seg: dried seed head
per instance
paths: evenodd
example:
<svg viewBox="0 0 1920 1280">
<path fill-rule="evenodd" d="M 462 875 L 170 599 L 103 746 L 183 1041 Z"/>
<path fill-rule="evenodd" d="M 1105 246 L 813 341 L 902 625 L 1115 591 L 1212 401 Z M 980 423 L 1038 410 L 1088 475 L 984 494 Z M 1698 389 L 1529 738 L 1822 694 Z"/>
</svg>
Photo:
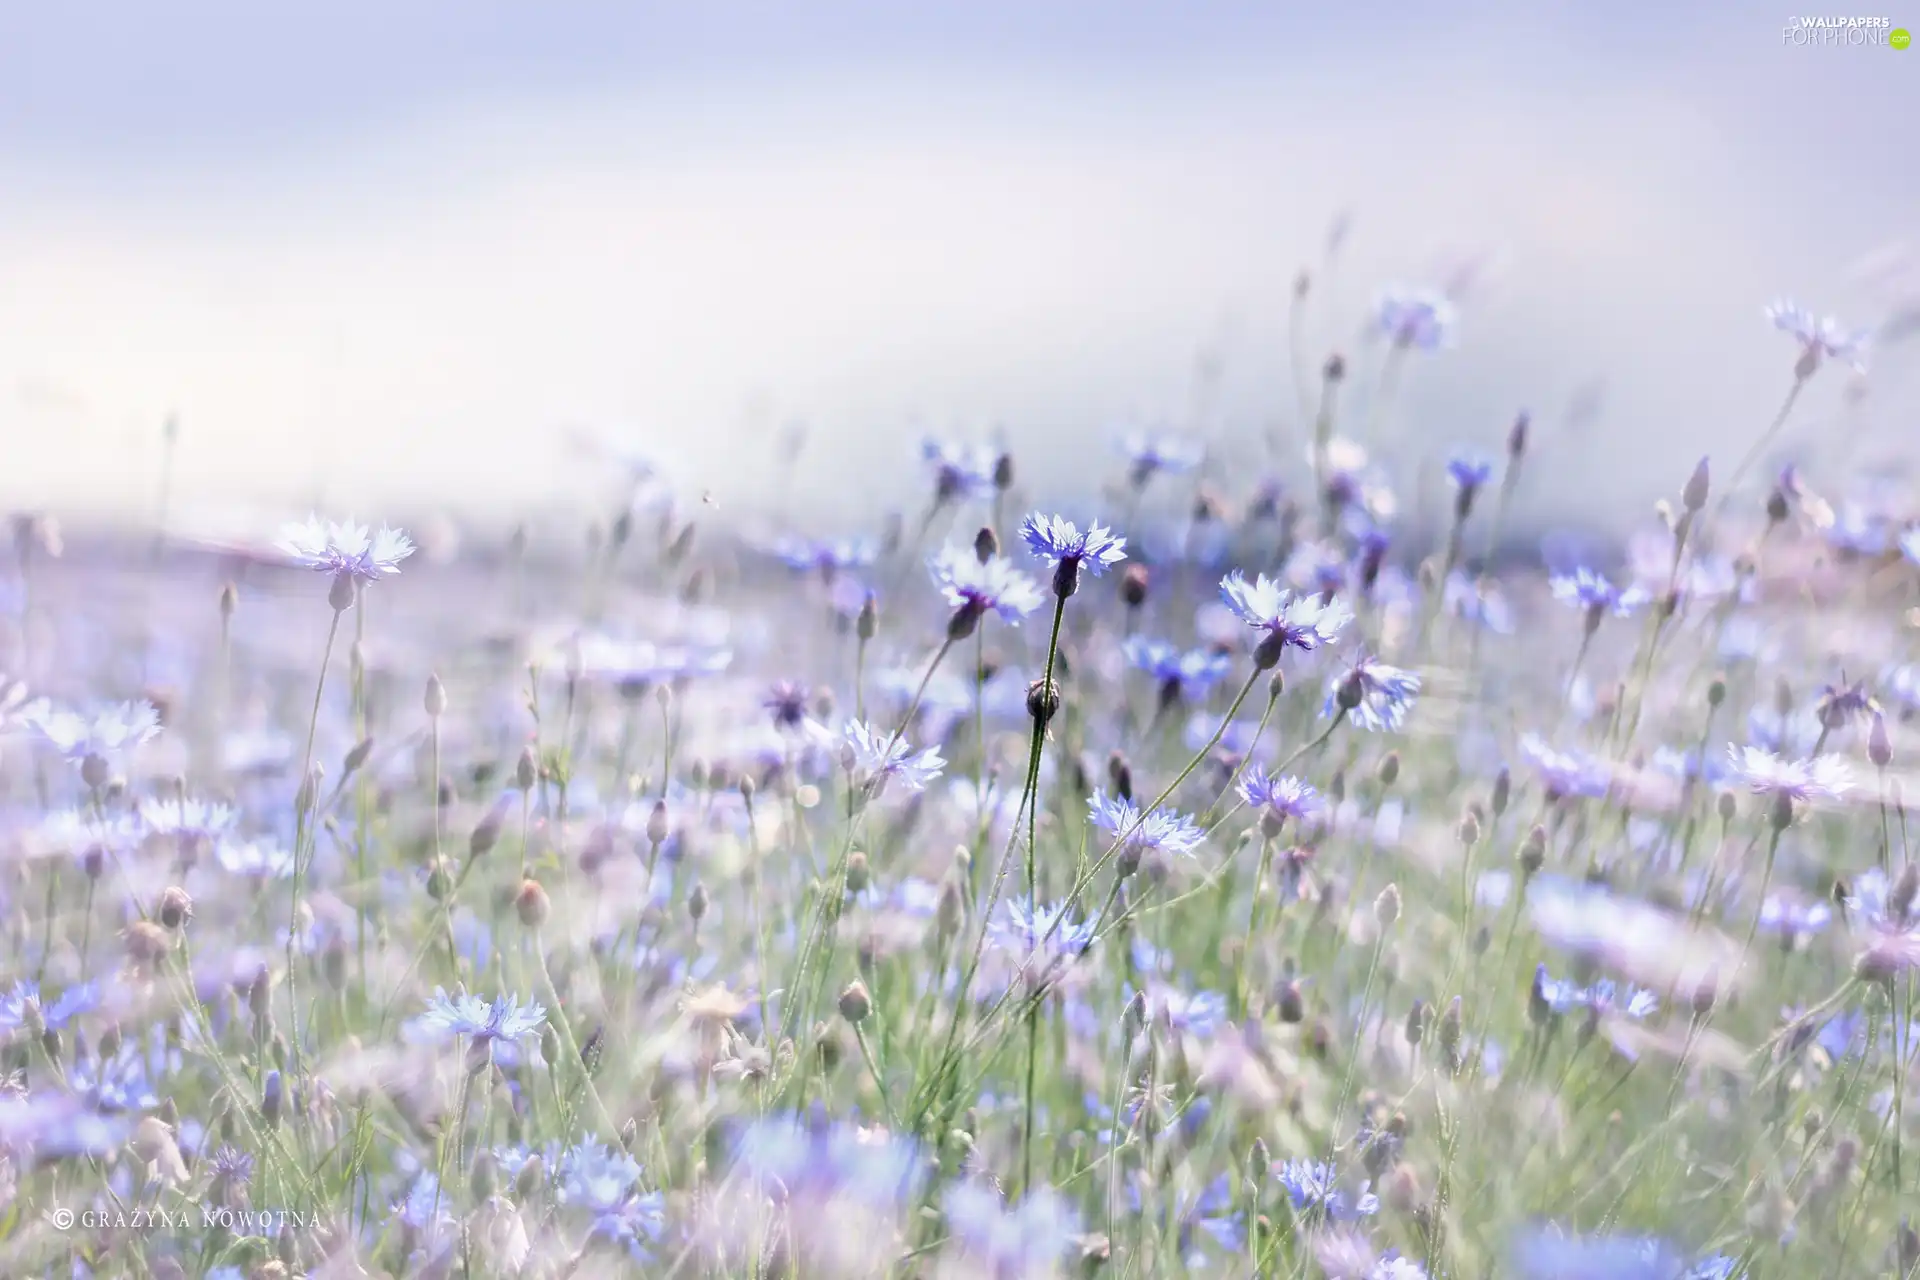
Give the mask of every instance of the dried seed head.
<svg viewBox="0 0 1920 1280">
<path fill-rule="evenodd" d="M 162 892 L 157 914 L 162 925 L 171 930 L 179 930 L 193 915 L 192 899 L 182 887 L 171 886 Z"/>
<path fill-rule="evenodd" d="M 138 969 L 151 969 L 169 953 L 173 944 L 172 936 L 158 924 L 142 920 L 129 925 L 121 934 L 128 958 Z"/>
</svg>

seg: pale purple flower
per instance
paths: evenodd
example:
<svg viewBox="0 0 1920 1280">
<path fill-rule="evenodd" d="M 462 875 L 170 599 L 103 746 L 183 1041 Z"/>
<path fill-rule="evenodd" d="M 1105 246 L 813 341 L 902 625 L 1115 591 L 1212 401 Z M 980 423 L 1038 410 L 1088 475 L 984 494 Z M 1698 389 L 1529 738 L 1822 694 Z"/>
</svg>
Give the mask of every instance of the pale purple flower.
<svg viewBox="0 0 1920 1280">
<path fill-rule="evenodd" d="M 1728 749 L 1732 777 L 1755 793 L 1805 802 L 1837 799 L 1851 788 L 1850 772 L 1844 761 L 1832 756 L 1821 756 L 1803 760 L 1788 760 L 1758 747 L 1730 745 Z"/>
<path fill-rule="evenodd" d="M 1058 569 L 1070 565 L 1076 568 L 1083 565 L 1095 576 L 1101 576 L 1108 567 L 1126 558 L 1126 538 L 1113 536 L 1107 527 L 1091 522 L 1084 531 L 1063 517 L 1036 512 L 1029 515 L 1022 524 L 1021 537 L 1032 553 Z"/>
<path fill-rule="evenodd" d="M 1323 811 L 1324 803 L 1320 793 L 1304 780 L 1288 775 L 1266 775 L 1258 772 L 1247 775 L 1240 783 L 1241 795 L 1248 805 L 1275 823 L 1293 822 L 1297 824 L 1314 818 Z"/>
<path fill-rule="evenodd" d="M 79 765 L 90 758 L 111 760 L 121 753 L 150 740 L 160 731 L 159 714 L 151 704 L 143 701 L 119 703 L 103 707 L 88 715 L 40 706 L 32 712 L 28 723 L 67 760 Z"/>
<path fill-rule="evenodd" d="M 377 533 L 370 533 L 367 526 L 346 522 L 327 522 L 311 515 L 306 522 L 285 525 L 275 546 L 295 564 L 340 577 L 368 581 L 399 573 L 399 564 L 413 554 L 415 546 L 404 532 L 383 525 Z"/>
<path fill-rule="evenodd" d="M 1142 487 L 1155 473 L 1180 474 L 1192 471 L 1199 464 L 1205 449 L 1196 441 L 1176 435 L 1133 431 L 1121 439 L 1120 450 L 1129 462 L 1131 484 Z"/>
<path fill-rule="evenodd" d="M 1123 645 L 1123 652 L 1129 664 L 1145 672 L 1159 682 L 1163 690 L 1170 690 L 1189 699 L 1200 698 L 1230 671 L 1231 661 L 1227 654 L 1211 648 L 1183 651 L 1171 643 L 1136 635 L 1127 639 Z"/>
<path fill-rule="evenodd" d="M 1363 655 L 1330 680 L 1322 712 L 1323 717 L 1332 718 L 1340 714 L 1343 690 L 1351 689 L 1358 693 L 1358 702 L 1346 713 L 1351 722 L 1369 732 L 1397 732 L 1403 727 L 1407 715 L 1421 688 L 1421 680 L 1418 675 Z"/>
<path fill-rule="evenodd" d="M 1376 302 L 1375 320 L 1379 331 L 1398 347 L 1432 351 L 1451 344 L 1457 323 L 1456 307 L 1445 296 L 1435 291 L 1396 286 L 1385 290 Z"/>
<path fill-rule="evenodd" d="M 1111 799 L 1097 791 L 1089 800 L 1089 813 L 1094 824 L 1118 838 L 1124 835 L 1123 848 L 1137 855 L 1147 851 L 1160 850 L 1177 855 L 1191 855 L 1205 835 L 1190 817 L 1165 809 L 1157 809 L 1143 817 L 1139 808 L 1131 800 L 1117 797 Z"/>
<path fill-rule="evenodd" d="M 1774 327 L 1793 336 L 1801 344 L 1803 376 L 1809 376 L 1826 358 L 1848 360 L 1856 371 L 1864 373 L 1866 351 L 1871 335 L 1869 330 L 1848 331 L 1835 316 L 1817 317 L 1811 312 L 1790 300 L 1780 299 L 1766 307 L 1763 313 Z"/>
<path fill-rule="evenodd" d="M 930 574 L 950 606 L 976 619 L 991 610 L 1008 624 L 1015 625 L 1041 605 L 1044 598 L 1039 586 L 1004 556 L 994 555 L 982 562 L 970 548 L 946 547 L 929 561 Z"/>
<path fill-rule="evenodd" d="M 926 440 L 922 446 L 922 456 L 934 473 L 936 503 L 941 505 L 970 498 L 991 496 L 995 490 L 995 471 L 1000 456 L 991 447 Z"/>
<path fill-rule="evenodd" d="M 1594 621 L 1608 614 L 1618 617 L 1628 617 L 1649 600 L 1648 593 L 1639 587 L 1618 588 L 1603 575 L 1581 566 L 1571 574 L 1555 575 L 1549 580 L 1553 595 L 1557 600 L 1581 609 Z"/>
<path fill-rule="evenodd" d="M 1276 581 L 1259 574 L 1251 584 L 1238 569 L 1221 580 L 1221 597 L 1229 609 L 1249 626 L 1265 633 L 1260 647 L 1276 659 L 1288 647 L 1310 652 L 1332 642 L 1353 616 L 1344 604 L 1311 596 L 1296 596 Z"/>
<path fill-rule="evenodd" d="M 875 793 L 894 780 L 908 793 L 917 793 L 941 774 L 946 762 L 935 747 L 916 753 L 904 737 L 883 733 L 866 722 L 850 721 L 844 729 L 845 756 L 851 770 L 862 778 L 865 786 Z"/>
<path fill-rule="evenodd" d="M 514 996 L 502 995 L 489 1002 L 462 990 L 450 996 L 444 989 L 437 988 L 426 1010 L 418 1019 L 419 1025 L 431 1032 L 451 1036 L 464 1036 L 478 1044 L 500 1039 L 511 1042 L 538 1033 L 545 1020 L 545 1008 L 535 1001 L 522 1005 Z"/>
</svg>

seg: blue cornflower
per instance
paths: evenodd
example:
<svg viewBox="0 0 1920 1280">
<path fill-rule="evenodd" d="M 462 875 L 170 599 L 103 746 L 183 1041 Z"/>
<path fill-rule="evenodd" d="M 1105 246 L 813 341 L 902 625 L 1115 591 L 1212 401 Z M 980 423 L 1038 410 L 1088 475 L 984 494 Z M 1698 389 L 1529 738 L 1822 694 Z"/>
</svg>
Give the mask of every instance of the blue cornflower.
<svg viewBox="0 0 1920 1280">
<path fill-rule="evenodd" d="M 1089 799 L 1089 812 L 1093 823 L 1123 841 L 1118 857 L 1123 862 L 1130 860 L 1136 867 L 1143 853 L 1156 850 L 1183 856 L 1192 854 L 1204 837 L 1202 830 L 1187 816 L 1165 809 L 1156 809 L 1143 817 L 1140 809 L 1132 800 L 1120 797 L 1108 798 L 1104 793 L 1095 792 Z"/>
<path fill-rule="evenodd" d="M 1604 796 L 1611 786 L 1611 771 L 1605 763 L 1587 755 L 1561 751 L 1552 747 L 1537 735 L 1529 733 L 1519 741 L 1520 753 L 1540 775 L 1550 798 L 1585 797 L 1597 798 Z"/>
<path fill-rule="evenodd" d="M 1658 1011 L 1659 998 L 1651 991 L 1629 984 L 1623 993 L 1612 980 L 1603 978 L 1586 987 L 1552 978 L 1543 963 L 1536 968 L 1535 989 L 1553 1012 L 1563 1013 L 1576 1008 L 1619 1013 L 1638 1021 Z"/>
<path fill-rule="evenodd" d="M 1107 527 L 1091 522 L 1084 531 L 1063 517 L 1035 512 L 1027 517 L 1021 526 L 1021 538 L 1033 554 L 1054 567 L 1053 590 L 1062 599 L 1073 594 L 1077 587 L 1082 565 L 1095 577 L 1101 576 L 1108 566 L 1125 559 L 1126 538 L 1113 536 Z"/>
<path fill-rule="evenodd" d="M 1798 761 L 1784 759 L 1772 752 L 1757 747 L 1730 745 L 1728 749 L 1732 777 L 1755 793 L 1800 802 L 1837 799 L 1851 788 L 1850 773 L 1844 761 L 1832 756 L 1820 756 Z"/>
<path fill-rule="evenodd" d="M 324 522 L 311 515 L 306 522 L 285 525 L 275 546 L 295 563 L 342 579 L 370 581 L 399 572 L 399 564 L 413 554 L 415 546 L 404 532 L 384 526 L 371 535 L 367 527 L 349 521 L 342 523 Z"/>
<path fill-rule="evenodd" d="M 28 1154 L 45 1160 L 67 1155 L 109 1155 L 121 1149 L 131 1129 L 131 1118 L 122 1114 L 103 1115 L 93 1109 L 80 1096 L 55 1092 L 42 1095 L 0 1095 L 0 1148 L 15 1154 L 16 1159 Z"/>
<path fill-rule="evenodd" d="M 421 1170 L 411 1178 L 403 1195 L 392 1207 L 392 1212 L 410 1232 L 427 1234 L 429 1240 L 437 1240 L 453 1221 L 449 1209 L 453 1202 L 451 1196 L 443 1192 L 435 1174 L 427 1170 Z"/>
<path fill-rule="evenodd" d="M 995 554 L 983 562 L 970 548 L 946 547 L 928 562 L 934 583 L 942 590 L 948 604 L 957 611 L 949 625 L 949 635 L 957 640 L 971 634 L 976 621 L 990 611 L 996 613 L 1003 621 L 1013 626 L 1043 603 L 1040 588 L 1025 574 L 1018 571 L 1006 557 Z"/>
<path fill-rule="evenodd" d="M 82 766 L 90 760 L 111 761 L 119 754 L 148 741 L 160 731 L 159 714 L 149 702 L 122 702 L 103 707 L 89 715 L 57 710 L 41 704 L 29 712 L 28 723 L 69 762 Z"/>
<path fill-rule="evenodd" d="M 805 686 L 792 681 L 778 681 L 771 686 L 761 704 L 771 715 L 776 727 L 783 729 L 798 729 L 807 721 L 811 694 Z"/>
<path fill-rule="evenodd" d="M 1149 1021 L 1176 1033 L 1208 1037 L 1227 1020 L 1229 1012 L 1225 997 L 1220 993 L 1209 991 L 1187 992 L 1173 986 L 1159 983 L 1149 983 L 1146 996 Z"/>
<path fill-rule="evenodd" d="M 244 841 L 224 840 L 215 845 L 215 857 L 224 869 L 231 873 L 258 879 L 283 878 L 292 874 L 294 860 L 292 852 L 272 839 Z"/>
<path fill-rule="evenodd" d="M 498 1040 L 515 1041 L 537 1033 L 545 1020 L 545 1007 L 533 1001 L 523 1006 L 514 996 L 501 995 L 489 1003 L 463 989 L 451 996 L 441 988 L 437 988 L 418 1024 L 429 1030 L 444 1035 L 469 1037 L 476 1045 Z"/>
<path fill-rule="evenodd" d="M 102 1002 L 98 983 L 86 982 L 70 987 L 50 1004 L 43 1004 L 37 982 L 21 979 L 0 1001 L 0 1037 L 9 1036 L 24 1029 L 33 1035 L 45 1030 L 63 1030 L 73 1019 L 97 1009 Z"/>
<path fill-rule="evenodd" d="M 1763 313 L 1774 327 L 1795 337 L 1801 345 L 1803 355 L 1795 373 L 1802 378 L 1808 377 L 1828 358 L 1849 360 L 1856 371 L 1864 372 L 1866 350 L 1871 334 L 1865 330 L 1849 332 L 1835 316 L 1817 318 L 1808 310 L 1789 300 L 1780 299 L 1767 306 Z"/>
<path fill-rule="evenodd" d="M 1157 473 L 1180 474 L 1192 471 L 1199 463 L 1204 453 L 1203 446 L 1196 441 L 1174 435 L 1133 431 L 1120 440 L 1120 451 L 1128 459 L 1130 483 L 1136 488 L 1142 487 Z"/>
<path fill-rule="evenodd" d="M 1447 465 L 1448 476 L 1455 488 L 1455 516 L 1457 521 L 1466 521 L 1479 491 L 1490 479 L 1494 470 L 1491 463 L 1481 459 L 1455 455 Z"/>
<path fill-rule="evenodd" d="M 1646 603 L 1649 597 L 1645 591 L 1637 586 L 1624 588 L 1617 587 L 1603 575 L 1582 566 L 1570 574 L 1555 574 L 1549 581 L 1554 598 L 1584 611 L 1589 629 L 1596 628 L 1607 615 L 1625 618 Z"/>
<path fill-rule="evenodd" d="M 94 1110 L 104 1113 L 135 1112 L 158 1106 L 159 1102 L 144 1053 L 136 1042 L 126 1041 L 112 1057 L 77 1057 L 68 1069 L 68 1081 L 73 1092 L 86 1100 Z"/>
<path fill-rule="evenodd" d="M 1255 648 L 1255 665 L 1265 670 L 1275 665 L 1288 647 L 1310 652 L 1332 642 L 1352 616 L 1343 604 L 1314 597 L 1295 596 L 1276 581 L 1261 574 L 1250 584 L 1238 569 L 1223 577 L 1220 586 L 1222 599 L 1232 613 L 1248 625 L 1265 633 Z"/>
<path fill-rule="evenodd" d="M 1421 678 L 1416 674 L 1362 655 L 1348 668 L 1330 681 L 1322 715 L 1328 719 L 1345 713 L 1353 723 L 1370 732 L 1399 732 L 1421 687 Z"/>
<path fill-rule="evenodd" d="M 1865 722 L 1882 713 L 1882 706 L 1869 690 L 1866 680 L 1847 684 L 1843 672 L 1840 683 L 1824 685 L 1814 711 L 1824 729 L 1839 730 L 1858 722 Z"/>
<path fill-rule="evenodd" d="M 942 505 L 975 497 L 990 497 L 996 489 L 995 476 L 999 461 L 998 452 L 986 446 L 957 444 L 928 440 L 922 444 L 922 456 L 934 472 L 936 504 Z"/>
<path fill-rule="evenodd" d="M 592 1216 L 589 1238 L 624 1248 L 634 1261 L 643 1264 L 651 1260 L 650 1248 L 658 1244 L 665 1230 L 665 1200 L 659 1192 L 639 1192 L 640 1165 L 624 1151 L 589 1140 L 569 1149 L 560 1159 L 560 1201 Z"/>
<path fill-rule="evenodd" d="M 1050 1189 L 1041 1186 L 1030 1190 L 1019 1204 L 1008 1209 L 994 1190 L 977 1183 L 967 1182 L 950 1186 L 943 1200 L 950 1235 L 963 1251 L 976 1257 L 990 1275 L 1014 1277 L 1054 1274 L 1064 1253 L 1074 1244 L 1080 1229 L 1079 1218 L 1069 1203 Z"/>
<path fill-rule="evenodd" d="M 1331 1221 L 1350 1221 L 1378 1213 L 1379 1199 L 1368 1191 L 1370 1183 L 1363 1181 L 1351 1196 L 1338 1186 L 1337 1172 L 1331 1163 L 1297 1159 L 1274 1163 L 1274 1173 L 1288 1193 L 1295 1210 L 1304 1215 L 1322 1215 Z"/>
<path fill-rule="evenodd" d="M 1437 292 L 1394 286 L 1383 292 L 1376 304 L 1376 326 L 1397 347 L 1433 351 L 1451 343 L 1457 322 L 1457 310 L 1447 298 Z"/>
<path fill-rule="evenodd" d="M 946 763 L 937 748 L 928 748 L 916 754 L 905 738 L 883 733 L 864 721 L 849 721 L 844 730 L 845 755 L 850 771 L 861 777 L 869 795 L 876 795 L 893 780 L 910 793 L 918 793 L 940 775 Z"/>
<path fill-rule="evenodd" d="M 774 556 L 796 571 L 814 571 L 830 581 L 843 569 L 866 567 L 875 562 L 878 550 L 872 539 L 848 538 L 813 541 L 805 538 L 788 536 L 777 539 L 770 548 Z"/>
<path fill-rule="evenodd" d="M 1311 820 L 1323 811 L 1324 803 L 1319 792 L 1307 782 L 1290 775 L 1271 775 L 1255 772 L 1243 777 L 1239 788 L 1243 798 L 1249 806 L 1258 812 L 1264 824 L 1276 834 L 1287 821 L 1293 821 L 1296 825 Z"/>
<path fill-rule="evenodd" d="M 1806 936 L 1823 931 L 1832 920 L 1833 912 L 1830 904 L 1819 900 L 1807 901 L 1778 894 L 1769 894 L 1763 901 L 1758 917 L 1758 927 L 1791 938 Z"/>
<path fill-rule="evenodd" d="M 1449 574 L 1443 588 L 1443 605 L 1449 613 L 1466 621 L 1476 623 L 1497 635 L 1512 635 L 1515 630 L 1514 614 L 1506 597 L 1497 584 L 1489 579 L 1478 579 L 1458 569 Z"/>
<path fill-rule="evenodd" d="M 147 834 L 174 838 L 183 842 L 216 840 L 234 826 L 236 819 L 234 811 L 225 804 L 182 797 L 145 801 L 140 805 L 139 816 Z"/>
<path fill-rule="evenodd" d="M 738 1134 L 732 1152 L 737 1169 L 783 1201 L 821 1202 L 841 1197 L 879 1209 L 900 1207 L 918 1198 L 930 1168 L 925 1153 L 911 1140 L 877 1129 L 866 1129 L 844 1122 L 811 1122 L 790 1114 L 757 1119 Z"/>
<path fill-rule="evenodd" d="M 1905 558 L 1914 565 L 1920 566 L 1920 525 L 1904 531 L 1898 538 L 1898 545 Z"/>
<path fill-rule="evenodd" d="M 1232 662 L 1227 654 L 1211 648 L 1182 651 L 1172 643 L 1134 635 L 1123 643 L 1123 653 L 1129 663 L 1154 678 L 1161 686 L 1163 699 L 1179 696 L 1197 700 L 1228 673 Z"/>
<path fill-rule="evenodd" d="M 607 681 L 630 693 L 697 677 L 721 674 L 732 664 L 733 651 L 724 645 L 657 645 L 646 640 L 626 641 L 594 634 L 578 636 L 571 657 L 579 672 L 590 679 Z"/>
<path fill-rule="evenodd" d="M 1044 987 L 1087 951 L 1095 937 L 1095 925 L 1093 921 L 1072 919 L 1070 902 L 1037 906 L 1025 899 L 1008 899 L 988 925 L 988 941 L 1018 964 L 1029 987 Z"/>
</svg>

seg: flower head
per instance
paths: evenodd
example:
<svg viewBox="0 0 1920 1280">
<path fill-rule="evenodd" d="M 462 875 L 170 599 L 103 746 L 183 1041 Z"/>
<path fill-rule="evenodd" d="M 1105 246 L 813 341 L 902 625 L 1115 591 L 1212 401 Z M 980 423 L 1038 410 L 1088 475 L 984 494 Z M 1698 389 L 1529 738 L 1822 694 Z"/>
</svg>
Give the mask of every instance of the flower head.
<svg viewBox="0 0 1920 1280">
<path fill-rule="evenodd" d="M 1054 567 L 1054 592 L 1061 597 L 1070 596 L 1077 587 L 1079 571 L 1083 566 L 1095 577 L 1101 576 L 1109 566 L 1126 558 L 1126 538 L 1113 536 L 1107 527 L 1091 522 L 1084 531 L 1063 517 L 1035 512 L 1027 517 L 1021 527 L 1021 539 L 1033 554 Z"/>
<path fill-rule="evenodd" d="M 1314 787 L 1299 778 L 1288 775 L 1268 775 L 1256 772 L 1248 774 L 1240 783 L 1241 795 L 1248 805 L 1261 813 L 1262 817 L 1276 827 L 1290 820 L 1297 824 L 1310 820 L 1322 811 L 1324 803 L 1320 794 Z"/>
<path fill-rule="evenodd" d="M 1417 674 L 1394 667 L 1367 656 L 1360 656 L 1348 668 L 1331 679 L 1322 713 L 1327 718 L 1345 714 L 1355 725 L 1372 732 L 1399 732 L 1421 688 L 1421 679 Z"/>
<path fill-rule="evenodd" d="M 962 1182 L 948 1188 L 943 1204 L 951 1236 L 961 1250 L 979 1261 L 989 1275 L 1015 1277 L 1053 1274 L 1081 1228 L 1077 1214 L 1063 1198 L 1045 1186 L 1032 1188 L 1018 1205 L 1004 1206 L 998 1193 L 980 1183 Z"/>
<path fill-rule="evenodd" d="M 1384 291 L 1377 302 L 1375 316 L 1377 329 L 1397 347 L 1433 351 L 1451 343 L 1457 322 L 1457 310 L 1445 296 L 1432 291 L 1396 286 Z"/>
<path fill-rule="evenodd" d="M 1043 597 L 1039 587 L 1025 574 L 1017 570 L 1009 559 L 996 553 L 983 562 L 969 549 L 948 546 L 931 559 L 929 566 L 934 582 L 942 591 L 948 604 L 956 610 L 956 617 L 976 620 L 988 612 L 994 612 L 1006 623 L 1014 625 L 1041 605 Z"/>
<path fill-rule="evenodd" d="M 158 711 L 148 702 L 118 703 L 101 708 L 88 715 L 41 706 L 30 714 L 29 723 L 54 749 L 71 762 L 81 764 L 91 758 L 109 760 L 121 753 L 148 741 L 158 733 L 160 725 Z"/>
<path fill-rule="evenodd" d="M 1349 1221 L 1377 1213 L 1379 1206 L 1378 1196 L 1370 1194 L 1364 1181 L 1352 1195 L 1339 1186 L 1337 1172 L 1331 1163 L 1296 1159 L 1276 1163 L 1273 1172 L 1287 1192 L 1296 1210 L 1302 1213 L 1322 1215 L 1331 1221 Z"/>
<path fill-rule="evenodd" d="M 1230 611 L 1249 626 L 1265 633 L 1256 649 L 1256 663 L 1271 667 L 1288 647 L 1310 652 L 1332 642 L 1352 616 L 1343 604 L 1314 597 L 1295 596 L 1276 581 L 1261 574 L 1250 584 L 1237 569 L 1221 580 L 1221 596 Z"/>
<path fill-rule="evenodd" d="M 462 990 L 451 996 L 442 989 L 437 988 L 419 1022 L 428 1030 L 442 1035 L 467 1037 L 477 1045 L 497 1040 L 513 1042 L 537 1033 L 545 1020 L 545 1008 L 534 1001 L 523 1006 L 514 996 L 500 995 L 490 1003 Z"/>
<path fill-rule="evenodd" d="M 1130 799 L 1109 797 L 1097 791 L 1089 800 L 1089 814 L 1095 825 L 1123 839 L 1121 857 L 1131 856 L 1137 862 L 1140 854 L 1158 849 L 1176 855 L 1191 855 L 1205 835 L 1190 817 L 1164 809 L 1156 809 L 1144 816 Z"/>
<path fill-rule="evenodd" d="M 964 445 L 927 439 L 922 446 L 922 456 L 934 473 L 936 503 L 943 505 L 976 497 L 989 497 L 995 490 L 995 473 L 999 458 L 995 450 L 982 445 Z"/>
<path fill-rule="evenodd" d="M 1821 756 L 1799 761 L 1790 760 L 1758 747 L 1729 745 L 1731 775 L 1755 793 L 1802 802 L 1837 799 L 1851 788 L 1850 772 L 1843 760 L 1830 756 Z"/>
<path fill-rule="evenodd" d="M 1816 318 L 1813 313 L 1789 300 L 1781 299 L 1765 307 L 1764 314 L 1774 327 L 1795 337 L 1802 347 L 1801 361 L 1796 371 L 1803 378 L 1811 375 L 1826 358 L 1849 360 L 1856 371 L 1865 372 L 1865 353 L 1871 335 L 1867 330 L 1848 332 L 1835 316 Z"/>
<path fill-rule="evenodd" d="M 1174 435 L 1134 431 L 1125 436 L 1120 443 L 1120 451 L 1128 459 L 1130 482 L 1137 487 L 1144 486 L 1155 473 L 1180 474 L 1192 471 L 1199 463 L 1204 453 L 1203 447 L 1196 441 Z"/>
<path fill-rule="evenodd" d="M 946 763 L 937 748 L 928 748 L 916 754 L 903 736 L 885 734 L 864 721 L 850 721 L 844 729 L 844 747 L 850 770 L 863 778 L 865 785 L 873 795 L 894 780 L 909 793 L 916 793 L 940 775 Z"/>
<path fill-rule="evenodd" d="M 1129 664 L 1153 677 L 1163 689 L 1191 699 L 1200 698 L 1229 671 L 1231 663 L 1227 654 L 1211 648 L 1183 651 L 1168 642 L 1135 635 L 1123 643 L 1123 652 Z"/>
<path fill-rule="evenodd" d="M 275 547 L 296 564 L 346 579 L 369 581 L 399 573 L 399 564 L 413 554 L 415 546 L 404 532 L 383 525 L 377 533 L 370 533 L 368 527 L 351 522 L 324 522 L 311 515 L 306 522 L 285 525 Z"/>
<path fill-rule="evenodd" d="M 1555 599 L 1583 610 L 1587 614 L 1590 626 L 1595 626 L 1604 616 L 1627 617 L 1648 601 L 1648 594 L 1639 587 L 1618 588 L 1603 575 L 1581 566 L 1571 574 L 1554 575 L 1549 582 Z"/>
</svg>

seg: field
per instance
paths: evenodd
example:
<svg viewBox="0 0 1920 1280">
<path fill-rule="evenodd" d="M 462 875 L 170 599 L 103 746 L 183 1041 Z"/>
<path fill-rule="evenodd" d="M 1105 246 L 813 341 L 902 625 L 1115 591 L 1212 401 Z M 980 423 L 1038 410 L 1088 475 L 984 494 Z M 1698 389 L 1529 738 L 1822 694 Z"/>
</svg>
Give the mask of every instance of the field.
<svg viewBox="0 0 1920 1280">
<path fill-rule="evenodd" d="M 1920 534 L 1909 495 L 1816 493 L 1768 452 L 1810 382 L 1846 378 L 1861 341 L 1793 307 L 1769 308 L 1784 403 L 1746 458 L 1673 459 L 1670 498 L 1594 564 L 1505 555 L 1509 501 L 1556 460 L 1522 419 L 1485 457 L 1436 453 L 1423 481 L 1364 452 L 1373 404 L 1418 398 L 1420 362 L 1443 359 L 1454 317 L 1444 299 L 1409 291 L 1382 300 L 1375 358 L 1306 372 L 1301 417 L 1260 478 L 1218 465 L 1218 442 L 1175 433 L 1089 441 L 1089 466 L 1112 472 L 1105 507 L 1059 512 L 1021 482 L 1018 446 L 936 443 L 899 527 L 745 537 L 692 495 L 646 488 L 568 536 L 425 555 L 404 531 L 321 519 L 220 549 L 160 538 L 63 545 L 49 520 L 20 517 L 0 606 L 0 847 L 8 858 L 0 990 L 0 1274 L 27 1277 L 1326 1275 L 1341 1280 L 1657 1280 L 1920 1275 L 1920 1130 L 1913 1118 L 1920 881 L 1900 785 L 1920 694 Z M 1396 532 L 1415 505 L 1440 513 L 1431 543 Z"/>
</svg>

